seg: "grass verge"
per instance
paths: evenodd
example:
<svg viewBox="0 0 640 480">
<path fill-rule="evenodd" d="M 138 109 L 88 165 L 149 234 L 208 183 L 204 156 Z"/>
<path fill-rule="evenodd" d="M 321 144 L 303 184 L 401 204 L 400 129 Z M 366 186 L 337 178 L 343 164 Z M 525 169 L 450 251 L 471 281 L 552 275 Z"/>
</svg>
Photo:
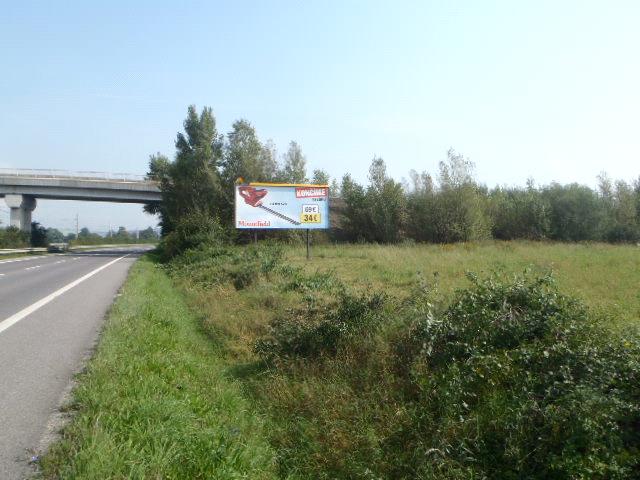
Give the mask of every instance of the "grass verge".
<svg viewBox="0 0 640 480">
<path fill-rule="evenodd" d="M 41 463 L 44 478 L 85 479 L 118 478 L 209 479 L 272 479 L 273 454 L 262 434 L 262 423 L 242 396 L 238 384 L 225 375 L 225 365 L 216 353 L 216 347 L 201 329 L 201 320 L 189 310 L 165 273 L 146 257 L 135 264 L 125 285 L 109 316 L 98 348 L 85 373 L 80 374 L 71 407 L 76 412 L 72 423 L 64 429 L 61 440 L 52 447 Z"/>
</svg>

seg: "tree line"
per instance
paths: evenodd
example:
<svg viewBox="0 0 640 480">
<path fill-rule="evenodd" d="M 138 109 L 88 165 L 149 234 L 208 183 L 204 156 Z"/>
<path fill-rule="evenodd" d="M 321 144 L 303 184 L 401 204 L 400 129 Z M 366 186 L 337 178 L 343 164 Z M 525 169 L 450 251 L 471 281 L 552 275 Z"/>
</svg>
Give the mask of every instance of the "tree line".
<svg viewBox="0 0 640 480">
<path fill-rule="evenodd" d="M 391 243 L 406 240 L 440 243 L 474 241 L 493 238 L 508 240 L 515 239 L 573 241 L 640 242 L 640 178 L 634 182 L 613 181 L 602 173 L 597 190 L 578 184 L 536 186 L 532 179 L 523 187 L 497 187 L 490 189 L 476 180 L 473 162 L 451 148 L 435 175 L 425 172 L 410 171 L 408 180 L 397 181 L 389 176 L 383 159 L 375 156 L 370 166 L 367 185 L 360 184 L 348 173 L 339 182 L 322 169 L 314 170 L 310 178 L 307 174 L 306 158 L 297 142 L 291 141 L 286 152 L 279 157 L 273 141 L 261 142 L 252 124 L 245 119 L 237 120 L 226 135 L 219 134 L 211 107 L 205 107 L 199 114 L 194 106 L 189 106 L 183 133 L 178 133 L 175 143 L 176 153 L 173 160 L 159 153 L 150 156 L 148 177 L 159 181 L 163 202 L 145 205 L 146 212 L 159 214 L 163 234 L 181 238 L 187 243 L 202 230 L 221 232 L 231 230 L 234 204 L 234 188 L 237 181 L 244 181 L 332 184 L 330 190 L 335 208 L 332 215 L 339 217 L 329 236 L 335 240 Z"/>
<path fill-rule="evenodd" d="M 348 175 L 343 178 L 339 194 L 344 202 L 344 237 L 350 241 L 393 242 L 409 239 L 421 242 L 445 243 L 475 241 L 493 238 L 505 240 L 522 239 L 533 240 L 635 242 L 640 241 L 640 178 L 631 183 L 620 180 L 614 182 L 605 174 L 600 175 L 597 189 L 575 183 L 564 185 L 555 182 L 545 186 L 537 186 L 529 179 L 525 187 L 497 187 L 490 189 L 476 181 L 474 174 L 474 164 L 462 155 L 450 148 L 446 161 L 440 162 L 436 177 L 426 172 L 410 171 L 409 180 L 402 183 L 388 177 L 383 159 L 375 158 L 370 166 L 368 187 L 361 186 Z"/>
<path fill-rule="evenodd" d="M 80 229 L 77 236 L 74 232 L 66 234 L 55 228 L 47 228 L 37 222 L 32 222 L 30 232 L 25 232 L 14 227 L 0 228 L 0 248 L 46 247 L 56 243 L 71 243 L 79 245 L 94 245 L 114 243 L 139 243 L 156 242 L 159 238 L 157 232 L 151 227 L 135 232 L 129 232 L 122 226 L 116 231 L 111 231 L 104 235 L 92 232 L 86 227 Z"/>
</svg>

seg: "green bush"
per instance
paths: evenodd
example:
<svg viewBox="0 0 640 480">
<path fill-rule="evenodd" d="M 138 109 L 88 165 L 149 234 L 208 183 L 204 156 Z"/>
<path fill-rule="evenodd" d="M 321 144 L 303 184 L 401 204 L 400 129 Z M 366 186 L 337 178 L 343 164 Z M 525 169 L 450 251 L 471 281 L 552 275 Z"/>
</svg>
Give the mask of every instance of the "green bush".
<svg viewBox="0 0 640 480">
<path fill-rule="evenodd" d="M 22 231 L 15 227 L 8 227 L 0 230 L 0 248 L 17 248 L 28 247 L 30 239 L 30 234 Z"/>
<path fill-rule="evenodd" d="M 286 318 L 278 318 L 270 326 L 270 333 L 256 342 L 255 351 L 264 360 L 269 362 L 279 358 L 290 358 L 295 357 L 308 358 L 317 357 L 323 354 L 335 354 L 340 346 L 374 334 L 382 321 L 385 296 L 379 293 L 367 294 L 356 296 L 343 293 L 335 305 L 319 307 L 310 306 L 304 309 L 292 310 Z"/>
<path fill-rule="evenodd" d="M 212 245 L 217 246 L 229 243 L 230 235 L 228 229 L 224 228 L 217 219 L 202 212 L 194 212 L 182 218 L 178 221 L 174 230 L 163 238 L 159 245 L 159 251 L 164 259 L 168 260 L 188 250 L 196 248 L 202 245 Z"/>
<path fill-rule="evenodd" d="M 230 282 L 238 289 L 246 288 L 253 284 L 263 275 L 268 275 L 279 266 L 283 253 L 282 248 L 276 245 L 264 244 L 257 246 L 250 245 L 244 246 L 235 246 L 219 242 L 213 242 L 209 241 L 187 250 L 173 259 L 168 266 L 175 274 L 189 278 L 192 283 L 205 288 Z"/>
<path fill-rule="evenodd" d="M 407 454 L 395 464 L 401 466 L 396 475 L 423 478 L 517 478 L 569 479 L 574 478 L 632 478 L 640 468 L 640 344 L 637 339 L 622 339 L 614 336 L 592 319 L 584 306 L 558 292 L 551 277 L 534 277 L 526 275 L 505 283 L 494 277 L 484 280 L 473 279 L 473 287 L 458 293 L 455 301 L 440 314 L 430 312 L 418 321 L 399 348 L 411 361 L 408 367 L 412 385 L 411 405 L 414 421 L 410 428 L 398 433 Z"/>
</svg>

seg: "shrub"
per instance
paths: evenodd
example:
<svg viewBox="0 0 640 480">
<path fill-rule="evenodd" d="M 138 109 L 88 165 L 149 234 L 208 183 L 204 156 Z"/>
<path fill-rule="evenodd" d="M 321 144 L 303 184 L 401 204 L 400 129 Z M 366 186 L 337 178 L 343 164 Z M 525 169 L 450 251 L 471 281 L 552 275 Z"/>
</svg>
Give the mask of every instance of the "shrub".
<svg viewBox="0 0 640 480">
<path fill-rule="evenodd" d="M 267 275 L 278 267 L 283 254 L 282 247 L 266 244 L 258 246 L 233 246 L 219 242 L 215 243 L 205 242 L 180 254 L 171 261 L 170 268 L 175 274 L 189 278 L 191 282 L 202 287 L 209 287 L 222 284 L 228 281 L 232 282 L 236 289 L 246 288 L 253 284 L 263 275 Z"/>
<path fill-rule="evenodd" d="M 30 238 L 29 233 L 21 231 L 21 230 L 15 227 L 8 227 L 4 229 L 0 229 L 0 248 L 18 248 L 25 247 L 29 246 L 29 240 Z"/>
<path fill-rule="evenodd" d="M 364 336 L 372 335 L 380 324 L 383 317 L 382 309 L 385 301 L 385 295 L 378 293 L 356 296 L 343 293 L 335 305 L 320 307 L 308 307 L 304 309 L 292 310 L 286 318 L 279 318 L 271 324 L 269 334 L 256 342 L 255 351 L 264 361 L 271 361 L 278 358 L 300 357 L 305 358 L 317 357 L 323 354 L 335 354 L 340 346 Z"/>
<path fill-rule="evenodd" d="M 229 231 L 221 225 L 217 218 L 212 217 L 202 212 L 194 212 L 180 219 L 177 224 L 174 231 L 165 236 L 160 243 L 159 249 L 164 259 L 168 260 L 190 249 L 193 249 L 205 244 L 216 245 L 223 245 L 229 243 L 230 235 Z"/>
<path fill-rule="evenodd" d="M 469 478 L 630 478 L 640 467 L 640 343 L 635 339 L 620 339 L 599 326 L 580 303 L 560 294 L 550 276 L 538 277 L 524 275 L 511 282 L 503 282 L 495 277 L 483 280 L 472 277 L 473 287 L 458 293 L 455 301 L 440 314 L 430 312 L 420 319 L 400 347 L 411 353 L 410 373 L 413 383 L 414 424 L 399 435 L 409 455 L 396 465 L 406 465 L 402 475 L 432 478 L 453 478 L 461 472 Z"/>
</svg>

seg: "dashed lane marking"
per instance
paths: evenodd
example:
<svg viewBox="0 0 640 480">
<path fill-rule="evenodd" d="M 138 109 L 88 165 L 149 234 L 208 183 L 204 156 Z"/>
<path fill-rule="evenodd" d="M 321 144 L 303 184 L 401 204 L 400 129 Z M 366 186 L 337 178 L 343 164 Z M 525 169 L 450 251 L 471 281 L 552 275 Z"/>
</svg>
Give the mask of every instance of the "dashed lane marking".
<svg viewBox="0 0 640 480">
<path fill-rule="evenodd" d="M 127 254 L 111 261 L 101 266 L 79 278 L 47 296 L 0 322 L 0 333 L 1 333 L 29 315 L 47 304 L 56 298 L 62 295 L 74 287 L 129 255 Z"/>
</svg>

